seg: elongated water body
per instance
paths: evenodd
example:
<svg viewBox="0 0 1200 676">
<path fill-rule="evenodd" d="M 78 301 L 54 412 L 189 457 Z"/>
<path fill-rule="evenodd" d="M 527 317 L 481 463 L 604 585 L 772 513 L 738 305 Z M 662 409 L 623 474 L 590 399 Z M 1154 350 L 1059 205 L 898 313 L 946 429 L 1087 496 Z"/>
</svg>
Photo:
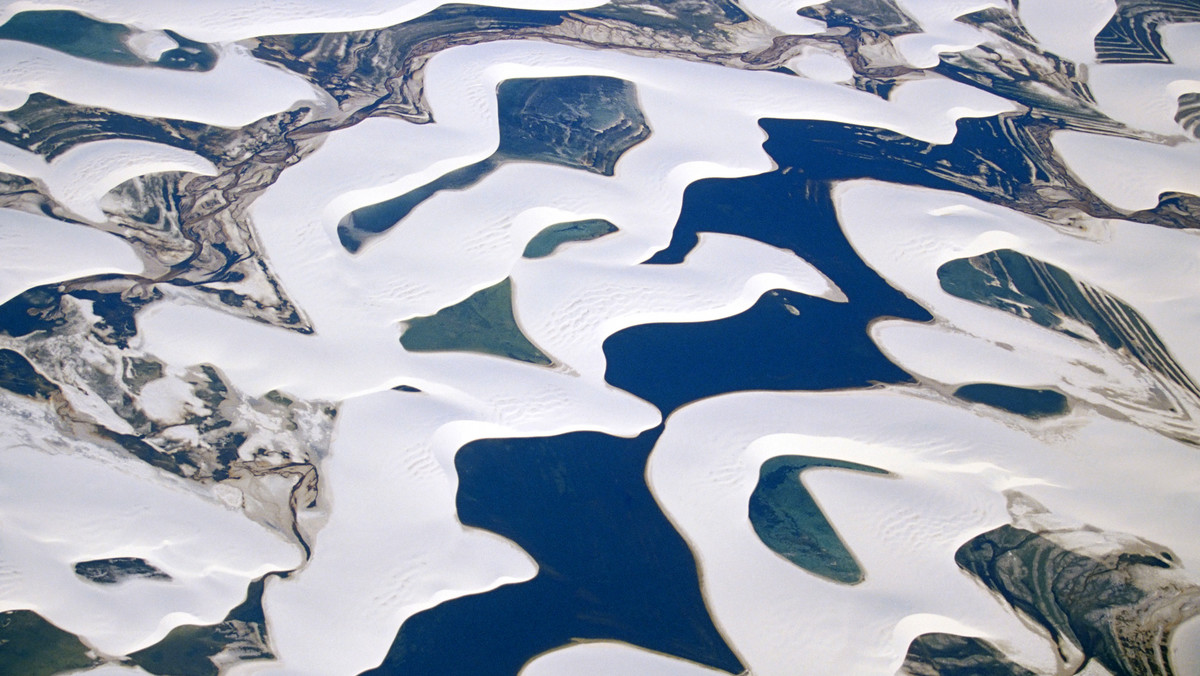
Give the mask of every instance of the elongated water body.
<svg viewBox="0 0 1200 676">
<path fill-rule="evenodd" d="M 961 386 L 953 394 L 965 400 L 985 404 L 1031 418 L 1035 418 L 1066 413 L 1068 406 L 1068 402 L 1065 396 L 1053 390 L 1021 388 L 991 383 L 974 383 Z"/>
<path fill-rule="evenodd" d="M 344 247 L 353 254 L 369 236 L 390 230 L 423 202 L 444 190 L 464 190 L 482 180 L 506 162 L 517 161 L 545 162 L 611 176 L 618 158 L 651 133 L 637 104 L 634 87 L 627 81 L 605 77 L 566 77 L 562 78 L 528 78 L 505 80 L 497 87 L 500 144 L 495 153 L 480 161 L 445 174 L 427 184 L 384 202 L 359 209 L 342 219 L 338 226 L 339 237 Z"/>
<path fill-rule="evenodd" d="M 945 3 L 931 0 L 498 0 L 490 5 L 384 0 L 164 3 L 123 0 L 24 0 L 0 8 L 0 674 L 347 676 L 358 674 L 889 676 L 992 674 L 1184 675 L 1197 664 L 1200 495 L 1200 239 L 1200 23 L 1194 1 Z"/>
<path fill-rule="evenodd" d="M 909 380 L 909 376 L 879 353 L 867 334 L 868 323 L 880 317 L 929 318 L 924 310 L 888 286 L 856 256 L 837 227 L 825 184 L 802 174 L 775 172 L 741 179 L 703 181 L 689 187 L 671 245 L 649 261 L 661 265 L 683 260 L 699 232 L 724 232 L 749 237 L 795 252 L 818 265 L 850 299 L 848 303 L 835 303 L 785 291 L 765 293 L 749 310 L 733 317 L 699 324 L 644 324 L 620 331 L 604 342 L 608 360 L 607 381 L 654 403 L 667 413 L 684 403 L 723 392 L 758 389 L 838 389 Z"/>
</svg>

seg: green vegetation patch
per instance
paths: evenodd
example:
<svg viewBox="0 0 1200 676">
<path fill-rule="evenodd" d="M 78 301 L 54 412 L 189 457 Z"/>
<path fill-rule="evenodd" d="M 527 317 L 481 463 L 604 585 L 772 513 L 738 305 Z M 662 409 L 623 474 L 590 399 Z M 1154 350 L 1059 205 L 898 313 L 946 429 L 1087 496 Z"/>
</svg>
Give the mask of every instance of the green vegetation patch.
<svg viewBox="0 0 1200 676">
<path fill-rule="evenodd" d="M 76 575 L 96 584 L 116 584 L 128 579 L 138 579 L 171 581 L 171 576 L 155 567 L 143 559 L 134 557 L 120 557 L 114 558 L 85 561 L 76 563 L 74 567 Z"/>
<path fill-rule="evenodd" d="M 759 480 L 749 500 L 749 518 L 759 539 L 774 551 L 796 565 L 810 572 L 835 582 L 852 585 L 863 581 L 864 574 L 854 557 L 800 479 L 801 473 L 810 468 L 825 467 L 888 475 L 885 470 L 865 465 L 822 458 L 790 455 L 772 458 L 761 465 Z"/>
<path fill-rule="evenodd" d="M 1073 279 L 1064 271 L 1011 250 L 999 250 L 973 257 L 953 260 L 940 266 L 936 273 L 943 290 L 952 295 L 1027 318 L 1042 326 L 1062 331 L 1063 305 L 1074 307 L 1091 305 L 1080 297 Z M 1074 337 L 1084 338 L 1076 333 L 1068 333 Z M 1058 292 L 1052 297 L 1051 288 Z"/>
<path fill-rule="evenodd" d="M 405 349 L 416 352 L 461 351 L 490 354 L 539 365 L 549 365 L 553 362 L 521 332 L 516 320 L 512 304 L 512 279 L 506 278 L 502 282 L 477 292 L 458 304 L 442 309 L 434 315 L 412 319 L 399 340 Z"/>
<path fill-rule="evenodd" d="M 55 626 L 32 610 L 14 610 L 0 613 L 0 675 L 13 676 L 45 676 L 92 667 L 100 662 L 76 636 Z"/>
<path fill-rule="evenodd" d="M 588 219 L 576 221 L 565 222 L 552 225 L 545 228 L 529 241 L 523 253 L 523 257 L 530 259 L 542 258 L 550 255 L 561 245 L 569 242 L 592 240 L 617 231 L 617 227 L 605 219 Z"/>
<path fill-rule="evenodd" d="M 1200 398 L 1200 389 L 1173 356 L 1144 317 L 1125 302 L 1102 289 L 1076 280 L 1065 270 L 1015 251 L 1005 249 L 947 262 L 938 269 L 937 274 L 941 287 L 949 294 L 1022 317 L 1076 339 L 1101 344 L 1134 360 L 1178 386 L 1194 397 Z"/>
<path fill-rule="evenodd" d="M 174 629 L 158 643 L 150 647 L 132 654 L 130 658 L 139 666 L 146 671 L 157 676 L 217 676 L 219 671 L 216 665 L 210 658 L 220 653 L 227 647 L 228 642 L 222 639 L 217 626 L 206 626 L 184 625 Z"/>
<path fill-rule="evenodd" d="M 508 161 L 529 161 L 550 163 L 609 176 L 613 175 L 616 163 L 625 152 L 650 135 L 650 129 L 639 106 L 634 84 L 623 79 L 601 76 L 567 76 L 548 78 L 524 78 L 504 80 L 497 87 L 498 106 L 499 147 L 493 155 L 478 162 L 452 171 L 424 185 L 389 200 L 359 208 L 342 218 L 337 227 L 338 238 L 347 251 L 355 253 L 370 239 L 391 229 L 422 203 L 441 191 L 468 189 Z"/>
</svg>

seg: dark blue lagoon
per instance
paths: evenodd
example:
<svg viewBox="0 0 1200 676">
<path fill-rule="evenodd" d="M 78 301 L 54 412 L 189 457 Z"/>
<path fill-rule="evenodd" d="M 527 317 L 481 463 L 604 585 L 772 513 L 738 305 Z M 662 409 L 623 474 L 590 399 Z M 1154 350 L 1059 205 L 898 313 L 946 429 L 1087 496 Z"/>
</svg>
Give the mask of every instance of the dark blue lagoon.
<svg viewBox="0 0 1200 676">
<path fill-rule="evenodd" d="M 701 596 L 693 555 L 657 506 L 643 480 L 646 459 L 661 430 L 655 429 L 630 440 L 587 431 L 546 438 L 478 440 L 462 448 L 455 459 L 460 481 L 457 503 L 461 522 L 508 536 L 538 561 L 539 571 L 534 580 L 447 602 L 410 618 L 402 627 L 384 663 L 370 674 L 458 674 L 510 676 L 535 655 L 578 639 L 614 639 L 740 674 L 742 667 L 712 623 Z"/>
<path fill-rule="evenodd" d="M 666 413 L 687 402 L 725 392 L 749 390 L 816 390 L 865 387 L 878 383 L 911 382 L 910 376 L 886 359 L 867 335 L 867 325 L 881 316 L 925 321 L 931 318 L 925 310 L 886 283 L 857 256 L 840 230 L 829 194 L 829 183 L 795 171 L 779 171 L 735 180 L 713 179 L 698 182 L 689 187 L 672 243 L 647 264 L 679 263 L 697 242 L 697 232 L 716 232 L 740 235 L 794 251 L 833 280 L 848 297 L 849 303 L 837 303 L 781 289 L 764 295 L 752 308 L 734 317 L 710 322 L 638 325 L 616 333 L 605 342 L 608 382 L 650 401 Z"/>
</svg>

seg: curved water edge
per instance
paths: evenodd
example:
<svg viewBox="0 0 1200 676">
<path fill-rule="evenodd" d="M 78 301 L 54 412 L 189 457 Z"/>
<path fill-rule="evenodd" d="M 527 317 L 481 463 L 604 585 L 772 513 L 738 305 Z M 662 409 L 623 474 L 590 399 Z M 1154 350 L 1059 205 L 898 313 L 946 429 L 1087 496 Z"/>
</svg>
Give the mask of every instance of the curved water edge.
<svg viewBox="0 0 1200 676">
<path fill-rule="evenodd" d="M 758 482 L 749 500 L 748 510 L 751 523 L 760 540 L 774 551 L 798 566 L 817 575 L 844 584 L 852 585 L 862 583 L 866 574 L 804 485 L 802 475 L 807 469 L 830 468 L 872 473 L 888 474 L 885 470 L 849 462 L 802 456 L 776 456 L 763 463 Z"/>
<path fill-rule="evenodd" d="M 656 428 L 630 440 L 588 431 L 547 438 L 484 439 L 467 444 L 454 455 L 459 478 L 456 512 L 465 525 L 489 530 L 510 538 L 537 561 L 540 569 L 534 580 L 446 602 L 407 619 L 380 668 L 368 673 L 436 673 L 512 674 L 542 652 L 579 640 L 617 640 L 737 674 L 743 668 L 709 618 L 699 590 L 691 552 L 661 513 L 643 482 L 644 462 L 660 433 Z M 524 617 L 521 623 L 504 622 L 502 617 Z"/>
</svg>

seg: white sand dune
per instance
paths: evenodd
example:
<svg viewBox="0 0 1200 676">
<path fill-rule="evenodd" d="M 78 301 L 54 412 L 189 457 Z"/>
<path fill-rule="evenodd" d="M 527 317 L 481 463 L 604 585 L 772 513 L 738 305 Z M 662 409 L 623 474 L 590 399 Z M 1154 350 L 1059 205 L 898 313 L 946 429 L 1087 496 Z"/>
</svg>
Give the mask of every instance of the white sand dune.
<svg viewBox="0 0 1200 676">
<path fill-rule="evenodd" d="M 916 68 L 932 68 L 938 65 L 941 54 L 964 51 L 975 47 L 989 39 L 989 34 L 965 22 L 958 21 L 959 17 L 989 8 L 1007 8 L 1009 3 L 1004 0 L 897 0 L 896 5 L 918 23 L 923 31 L 899 36 L 893 40 L 897 49 L 909 64 Z"/>
<path fill-rule="evenodd" d="M 315 674 L 356 673 L 381 663 L 401 623 L 414 613 L 448 599 L 532 578 L 538 567 L 521 549 L 493 533 L 465 528 L 457 522 L 454 500 L 457 481 L 451 458 L 456 447 L 441 443 L 439 438 L 456 436 L 444 427 L 472 416 L 448 402 L 428 395 L 388 391 L 347 401 L 341 410 L 341 431 L 324 470 L 321 498 L 335 505 L 314 543 L 314 558 L 304 570 L 287 580 L 271 580 L 264 595 L 264 611 L 272 618 L 271 631 L 275 649 L 286 661 L 275 670 L 250 668 L 257 673 Z M 318 620 L 322 627 L 319 637 L 313 634 Z"/>
<path fill-rule="evenodd" d="M 40 155 L 6 145 L 0 146 L 0 171 L 41 181 L 45 184 L 50 196 L 79 217 L 99 224 L 107 219 L 99 204 L 100 200 L 111 190 L 127 180 L 144 175 L 169 171 L 190 172 L 205 175 L 216 175 L 217 169 L 211 162 L 193 152 L 163 144 L 131 139 L 111 139 L 76 145 L 47 163 Z"/>
<path fill-rule="evenodd" d="M 115 236 L 80 225 L 71 224 L 44 216 L 4 208 L 0 213 L 0 304 L 32 287 L 89 275 L 108 273 L 140 273 L 144 267 L 131 247 Z"/>
<path fill-rule="evenodd" d="M 1091 0 L 1082 3 L 1022 2 L 1019 12 L 1027 27 L 1045 48 L 1086 67 L 1086 83 L 1099 111 L 1135 131 L 1165 137 L 1165 144 L 1069 131 L 1053 133 L 1053 148 L 1069 169 L 1104 200 L 1116 208 L 1131 211 L 1154 208 L 1162 192 L 1173 191 L 1200 195 L 1200 185 L 1195 178 L 1200 171 L 1200 144 L 1175 120 L 1181 95 L 1200 92 L 1200 50 L 1196 49 L 1197 24 L 1164 24 L 1156 27 L 1172 63 L 1097 63 L 1092 39 L 1111 17 L 1116 5 L 1110 0 Z"/>
<path fill-rule="evenodd" d="M 1169 647 L 1172 665 L 1177 673 L 1192 673 L 1200 670 L 1200 618 L 1194 617 L 1181 625 L 1172 635 Z"/>
<path fill-rule="evenodd" d="M 1070 169 L 1093 191 L 1112 206 L 1129 211 L 1155 208 L 1163 192 L 1178 192 L 1200 196 L 1200 143 L 1184 142 L 1174 146 L 1167 146 L 1136 140 L 1075 132 L 1062 131 L 1054 133 L 1052 140 L 1056 152 Z"/>
<path fill-rule="evenodd" d="M 278 387 L 294 388 L 298 394 L 347 396 L 375 390 L 399 373 L 380 366 L 404 358 L 395 347 L 400 321 L 437 310 L 536 264 L 518 259 L 525 243 L 546 223 L 543 210 L 612 219 L 622 232 L 576 249 L 571 255 L 602 261 L 611 268 L 636 263 L 667 244 L 685 186 L 701 177 L 747 175 L 770 168 L 770 161 L 757 146 L 763 137 L 755 122 L 760 116 L 821 117 L 890 127 L 922 139 L 950 141 L 957 115 L 996 113 L 1011 108 L 1007 102 L 946 81 L 932 80 L 901 85 L 889 101 L 843 88 L 772 73 L 738 73 L 712 66 L 664 61 L 550 45 L 496 43 L 450 50 L 435 57 L 428 67 L 427 96 L 440 115 L 437 125 L 417 126 L 377 119 L 331 135 L 329 142 L 302 164 L 288 170 L 254 206 L 255 224 L 269 256 L 289 292 L 312 318 L 318 336 L 307 338 L 222 317 L 196 307 L 155 307 L 141 321 L 148 350 L 184 363 L 212 361 L 252 392 Z M 399 226 L 354 256 L 339 247 L 333 228 L 342 215 L 359 205 L 405 192 L 439 173 L 486 157 L 496 145 L 494 87 L 502 78 L 605 73 L 634 80 L 653 131 L 650 139 L 631 150 L 610 179 L 559 167 L 525 164 L 505 166 L 468 191 L 441 193 L 420 206 Z M 231 350 L 220 337 L 248 331 L 258 337 Z M 309 353 L 312 358 L 280 365 L 271 355 Z M 954 113 L 927 114 L 950 98 L 959 103 Z M 332 354 L 358 354 L 353 364 L 331 359 Z M 517 296 L 537 292 L 517 280 Z M 696 105 L 703 115 L 683 114 Z M 479 61 L 491 64 L 485 71 L 474 67 Z"/>
<path fill-rule="evenodd" d="M 1058 360 L 1067 369 L 1075 359 L 1098 367 L 1115 380 L 1126 367 L 1099 352 L 1085 359 L 1086 345 L 991 308 L 953 296 L 942 290 L 935 272 L 944 262 L 1009 248 L 1061 268 L 1080 281 L 1090 283 L 1127 302 L 1144 316 L 1177 360 L 1192 374 L 1200 373 L 1200 356 L 1190 349 L 1199 317 L 1200 282 L 1194 273 L 1200 270 L 1200 240 L 1193 233 L 1116 220 L 1081 220 L 1071 229 L 1053 226 L 1017 212 L 959 194 L 869 181 L 857 181 L 840 184 L 835 192 L 840 221 L 854 249 L 889 282 L 947 321 L 940 325 L 990 342 L 993 350 L 1006 350 L 997 343 L 1018 344 L 1017 356 Z M 932 358 L 921 362 L 952 371 L 957 362 L 961 379 L 942 382 L 968 382 L 975 355 L 952 352 L 963 357 L 937 366 Z M 878 218 L 881 205 L 887 205 L 889 219 Z M 1087 383 L 1064 378 L 1062 385 Z M 1041 369 L 1047 377 L 1056 371 Z"/>
<path fill-rule="evenodd" d="M 780 31 L 787 34 L 806 35 L 820 32 L 826 28 L 823 22 L 800 16 L 796 13 L 804 7 L 820 4 L 823 0 L 743 0 L 740 4 L 743 9 L 760 19 L 768 23 Z"/>
<path fill-rule="evenodd" d="M 1200 22 L 1193 22 L 1189 23 L 1175 23 L 1164 25 L 1160 25 L 1158 29 L 1164 50 L 1171 58 L 1173 63 L 1185 67 L 1196 67 L 1200 65 Z"/>
<path fill-rule="evenodd" d="M 30 438 L 18 421 L 9 418 L 3 437 L 5 451 L 0 456 L 0 514 L 6 527 L 0 532 L 2 589 L 0 610 L 29 608 L 107 654 L 120 655 L 152 645 L 180 624 L 215 624 L 245 598 L 247 583 L 269 571 L 291 569 L 301 563 L 301 553 L 281 536 L 245 519 L 241 512 L 203 495 L 181 479 L 169 480 L 149 466 L 135 461 L 118 462 L 102 450 L 64 439 Z M 108 585 L 90 582 L 74 574 L 74 563 L 120 557 L 140 557 L 170 576 L 172 580 L 136 579 Z M 59 452 L 46 453 L 47 445 Z M 32 434 L 45 433 L 33 427 Z"/>
<path fill-rule="evenodd" d="M 1135 129 L 1171 137 L 1187 136 L 1174 118 L 1178 108 L 1178 99 L 1182 94 L 1200 92 L 1200 50 L 1196 46 L 1200 31 L 1200 23 L 1165 23 L 1157 26 L 1163 49 L 1171 59 L 1171 63 L 1097 63 L 1090 39 L 1107 21 L 1116 5 L 1110 0 L 1090 0 L 1085 3 L 1073 3 L 1067 11 L 1072 13 L 1083 12 L 1069 22 L 1056 14 L 1063 9 L 1050 2 L 1038 2 L 1027 8 L 1027 3 L 1021 4 L 1021 16 L 1025 19 L 1027 11 L 1037 16 L 1034 25 L 1039 29 L 1034 35 L 1053 52 L 1055 46 L 1073 43 L 1060 53 L 1086 66 L 1087 84 L 1099 110 L 1113 119 Z M 1084 21 L 1086 16 L 1097 30 L 1063 31 L 1062 27 Z"/>
<path fill-rule="evenodd" d="M 1116 0 L 1077 0 L 1068 4 L 1054 0 L 1023 0 L 1019 6 L 1019 16 L 1025 27 L 1043 49 L 1079 63 L 1093 62 L 1096 56 L 1094 38 L 1111 19 L 1116 9 Z"/>
<path fill-rule="evenodd" d="M 1171 137 L 1187 137 L 1185 131 L 1175 120 L 1179 97 L 1184 94 L 1200 92 L 1200 63 L 1193 65 L 1163 64 L 1103 64 L 1090 66 L 1088 83 L 1100 109 L 1108 116 L 1133 128 Z"/>
<path fill-rule="evenodd" d="M 327 97 L 294 75 L 255 59 L 240 45 L 226 45 L 221 48 L 214 68 L 206 72 L 192 72 L 110 65 L 76 57 L 42 46 L 0 39 L 0 109 L 14 109 L 24 104 L 29 94 L 39 92 L 81 105 L 101 107 L 140 116 L 186 120 L 227 127 L 241 127 L 271 114 L 286 110 L 299 101 L 321 102 Z"/>
<path fill-rule="evenodd" d="M 651 323 L 709 321 L 749 309 L 766 290 L 786 289 L 845 303 L 845 296 L 821 273 L 792 254 L 748 239 L 705 232 L 683 265 L 622 268 L 580 262 L 564 256 L 532 262 L 514 270 L 513 279 L 517 285 L 516 310 L 523 324 L 543 348 L 581 374 L 602 382 L 605 362 L 601 347 L 607 337 L 628 326 Z"/>
</svg>

